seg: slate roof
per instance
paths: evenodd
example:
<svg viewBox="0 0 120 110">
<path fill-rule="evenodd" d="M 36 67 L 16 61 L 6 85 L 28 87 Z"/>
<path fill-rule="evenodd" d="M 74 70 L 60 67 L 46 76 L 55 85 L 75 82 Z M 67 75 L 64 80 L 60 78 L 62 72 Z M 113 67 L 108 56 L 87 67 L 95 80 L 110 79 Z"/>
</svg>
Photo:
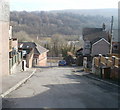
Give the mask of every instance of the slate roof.
<svg viewBox="0 0 120 110">
<path fill-rule="evenodd" d="M 49 51 L 45 48 L 41 46 L 40 45 L 33 42 L 19 42 L 18 45 L 19 48 L 25 49 L 34 48 L 34 53 L 36 54 L 40 54 L 46 52 L 47 52 Z M 22 43 L 23 45 L 20 47 L 20 46 Z"/>
<path fill-rule="evenodd" d="M 19 42 L 18 45 L 18 47 L 23 49 L 34 48 L 36 47 L 36 44 L 33 42 Z M 22 44 L 23 44 L 23 45 L 22 46 Z M 20 47 L 20 45 L 21 45 L 21 46 Z"/>
<path fill-rule="evenodd" d="M 50 51 L 48 50 L 47 49 L 43 47 L 38 44 L 35 45 L 37 45 L 34 51 L 34 53 L 40 54 L 46 52 Z"/>
<path fill-rule="evenodd" d="M 98 40 L 102 38 L 103 38 L 108 41 L 109 40 L 108 37 L 108 33 L 107 32 L 102 30 L 102 28 L 87 28 L 83 29 L 83 40 L 87 40 L 91 42 L 94 42 L 94 40 L 98 39 Z"/>
<path fill-rule="evenodd" d="M 84 28 L 83 30 L 83 34 L 82 32 L 83 36 L 84 36 L 94 33 L 100 32 L 104 29 L 102 28 Z"/>
<path fill-rule="evenodd" d="M 98 41 L 102 39 L 103 38 L 98 38 L 94 39 L 92 42 L 91 40 L 91 44 L 93 44 Z"/>
<path fill-rule="evenodd" d="M 94 45 L 103 40 L 109 45 L 111 44 L 106 40 L 103 38 L 102 38 L 93 43 L 93 45 Z"/>
</svg>

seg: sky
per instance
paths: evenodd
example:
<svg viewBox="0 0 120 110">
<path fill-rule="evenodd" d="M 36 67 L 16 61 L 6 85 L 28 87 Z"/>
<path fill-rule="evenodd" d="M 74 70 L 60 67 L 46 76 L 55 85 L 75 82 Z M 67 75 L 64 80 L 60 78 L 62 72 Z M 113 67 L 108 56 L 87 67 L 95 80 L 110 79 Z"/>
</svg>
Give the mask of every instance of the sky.
<svg viewBox="0 0 120 110">
<path fill-rule="evenodd" d="M 97 9 L 112 8 L 118 8 L 118 3 L 120 0 L 10 0 L 10 10 L 13 11 L 13 10 L 16 11 L 44 11 L 57 10 L 72 9 Z"/>
</svg>

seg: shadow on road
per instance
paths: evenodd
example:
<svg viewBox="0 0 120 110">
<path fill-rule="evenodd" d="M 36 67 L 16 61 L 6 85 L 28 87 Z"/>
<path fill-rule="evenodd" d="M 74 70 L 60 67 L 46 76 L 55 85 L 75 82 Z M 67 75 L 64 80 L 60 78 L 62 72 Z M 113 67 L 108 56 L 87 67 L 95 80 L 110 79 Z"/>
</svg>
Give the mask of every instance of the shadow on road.
<svg viewBox="0 0 120 110">
<path fill-rule="evenodd" d="M 92 81 L 89 79 L 88 79 L 89 81 L 84 80 L 85 76 L 78 77 L 77 75 L 66 75 L 65 78 L 69 78 L 73 80 L 74 80 L 75 83 L 61 84 L 54 84 L 42 85 L 43 87 L 48 88 L 47 91 L 37 94 L 34 93 L 34 96 L 30 97 L 16 98 L 4 98 L 3 101 L 3 108 L 42 108 L 81 108 L 118 108 L 119 103 L 118 100 L 118 94 L 117 88 L 113 89 L 115 88 L 109 86 L 109 89 L 108 86 L 96 81 Z M 103 89 L 100 85 L 104 86 L 104 88 Z M 83 79 L 83 80 L 81 79 L 82 77 Z"/>
</svg>

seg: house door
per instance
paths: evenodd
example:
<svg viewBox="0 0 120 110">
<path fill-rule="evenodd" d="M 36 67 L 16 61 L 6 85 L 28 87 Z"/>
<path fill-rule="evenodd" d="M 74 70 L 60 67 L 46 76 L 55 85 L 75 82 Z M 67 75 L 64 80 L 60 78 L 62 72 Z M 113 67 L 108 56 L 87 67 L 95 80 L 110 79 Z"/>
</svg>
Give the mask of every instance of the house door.
<svg viewBox="0 0 120 110">
<path fill-rule="evenodd" d="M 38 59 L 33 59 L 33 66 L 37 66 L 38 64 Z"/>
</svg>

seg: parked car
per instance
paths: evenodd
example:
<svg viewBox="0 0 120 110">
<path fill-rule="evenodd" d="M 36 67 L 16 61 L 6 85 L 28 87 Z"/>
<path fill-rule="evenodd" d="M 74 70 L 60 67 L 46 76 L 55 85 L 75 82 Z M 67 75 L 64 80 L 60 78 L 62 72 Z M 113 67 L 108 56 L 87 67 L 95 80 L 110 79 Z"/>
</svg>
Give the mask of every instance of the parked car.
<svg viewBox="0 0 120 110">
<path fill-rule="evenodd" d="M 62 60 L 58 62 L 58 65 L 61 66 L 66 66 L 66 61 L 64 60 Z"/>
</svg>

